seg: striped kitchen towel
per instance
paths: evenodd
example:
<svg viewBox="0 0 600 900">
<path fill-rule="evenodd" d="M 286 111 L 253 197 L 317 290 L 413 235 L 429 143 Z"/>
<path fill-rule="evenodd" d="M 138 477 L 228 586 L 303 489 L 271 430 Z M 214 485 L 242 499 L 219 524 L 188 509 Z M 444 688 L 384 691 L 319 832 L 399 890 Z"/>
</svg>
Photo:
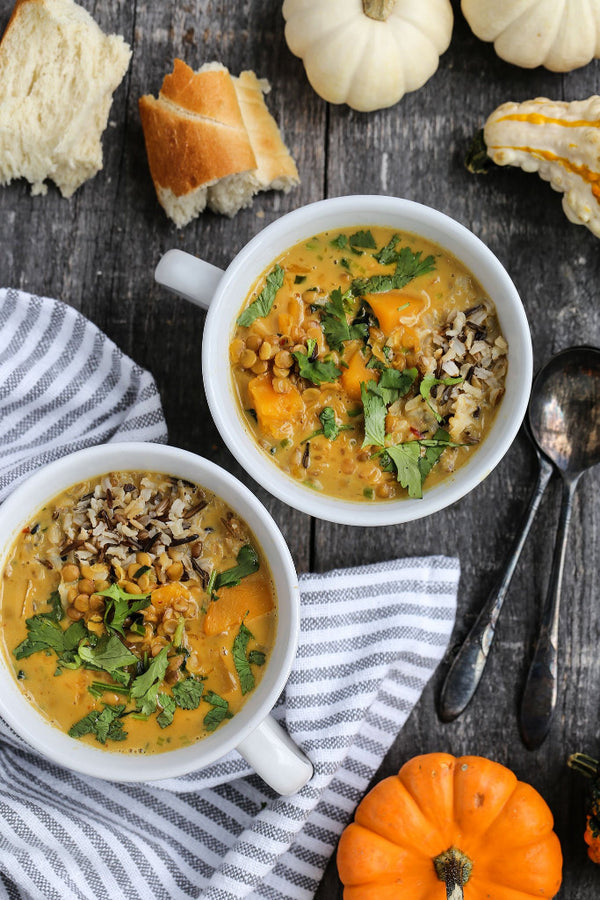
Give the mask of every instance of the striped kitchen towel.
<svg viewBox="0 0 600 900">
<path fill-rule="evenodd" d="M 298 655 L 285 691 L 274 713 L 315 764 L 313 779 L 294 797 L 278 798 L 249 769 L 236 753 L 193 775 L 158 783 L 129 785 L 103 782 L 74 774 L 37 756 L 5 727 L 0 733 L 0 874 L 9 900 L 183 900 L 190 897 L 206 900 L 308 900 L 313 897 L 336 841 L 443 654 L 453 626 L 459 570 L 456 559 L 433 557 L 401 560 L 301 577 L 301 628 Z"/>
<path fill-rule="evenodd" d="M 339 835 L 445 651 L 454 620 L 459 569 L 456 559 L 432 556 L 301 576 L 301 627 L 298 654 L 285 691 L 273 713 L 314 762 L 314 777 L 296 796 L 284 798 L 273 795 L 235 752 L 201 772 L 153 784 L 118 784 L 77 775 L 38 756 L 0 720 L 0 896 L 12 900 L 240 900 L 308 900 L 313 897 Z M 33 469 L 72 450 L 108 440 L 167 440 L 155 382 L 80 314 L 61 303 L 3 289 L 0 302 L 0 499 Z"/>
<path fill-rule="evenodd" d="M 165 443 L 167 435 L 158 392 L 152 376 L 127 357 L 95 326 L 74 309 L 61 302 L 10 289 L 0 289 L 0 500 L 31 472 L 42 465 L 70 452 L 103 442 L 143 440 Z"/>
</svg>

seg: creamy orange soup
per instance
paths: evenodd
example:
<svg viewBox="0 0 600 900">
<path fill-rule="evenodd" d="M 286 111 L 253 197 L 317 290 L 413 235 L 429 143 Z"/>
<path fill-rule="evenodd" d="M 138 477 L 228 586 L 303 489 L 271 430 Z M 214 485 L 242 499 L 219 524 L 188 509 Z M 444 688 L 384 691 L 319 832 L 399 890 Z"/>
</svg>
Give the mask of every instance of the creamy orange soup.
<svg viewBox="0 0 600 900">
<path fill-rule="evenodd" d="M 238 713 L 264 672 L 276 633 L 276 599 L 268 565 L 247 525 L 220 499 L 203 487 L 158 473 L 116 472 L 72 486 L 41 510 L 16 539 L 0 581 L 0 621 L 3 649 L 22 691 L 45 717 L 75 738 L 107 749 L 135 753 L 155 753 L 188 745 L 208 735 Z"/>
<path fill-rule="evenodd" d="M 285 473 L 317 491 L 350 500 L 387 500 L 403 496 L 422 497 L 423 485 L 432 486 L 466 463 L 488 432 L 504 390 L 508 347 L 500 331 L 495 307 L 471 273 L 447 251 L 421 237 L 371 225 L 322 233 L 287 250 L 266 270 L 253 287 L 238 318 L 229 352 L 240 411 L 258 444 Z"/>
</svg>

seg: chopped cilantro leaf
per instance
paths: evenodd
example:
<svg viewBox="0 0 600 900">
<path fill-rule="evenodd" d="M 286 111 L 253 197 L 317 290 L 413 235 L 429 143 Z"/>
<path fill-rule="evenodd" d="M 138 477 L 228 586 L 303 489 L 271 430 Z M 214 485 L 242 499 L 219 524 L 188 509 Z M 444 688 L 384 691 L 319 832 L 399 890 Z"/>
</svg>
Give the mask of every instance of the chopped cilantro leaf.
<svg viewBox="0 0 600 900">
<path fill-rule="evenodd" d="M 222 587 L 229 586 L 236 586 L 240 583 L 241 579 L 257 571 L 259 567 L 259 560 L 256 551 L 250 544 L 242 546 L 236 558 L 238 564 L 216 575 L 214 585 L 214 590 L 218 590 Z"/>
<path fill-rule="evenodd" d="M 168 664 L 168 647 L 164 646 L 147 668 L 145 672 L 135 678 L 131 686 L 131 697 L 138 701 L 138 708 L 143 714 L 147 715 L 155 710 L 158 698 L 158 690 L 164 678 Z"/>
<path fill-rule="evenodd" d="M 73 725 L 69 730 L 68 735 L 74 738 L 79 738 L 87 734 L 93 734 L 100 743 L 105 744 L 107 739 L 118 741 L 124 740 L 127 736 L 120 718 L 125 709 L 125 705 L 106 705 L 102 711 L 93 710 Z"/>
<path fill-rule="evenodd" d="M 393 462 L 397 471 L 397 479 L 403 487 L 407 489 L 411 498 L 422 498 L 422 479 L 419 464 L 421 449 L 418 441 L 410 441 L 405 443 L 390 446 L 386 448 L 386 452 Z"/>
<path fill-rule="evenodd" d="M 361 398 L 363 403 L 365 436 L 362 446 L 383 446 L 385 441 L 385 427 L 386 405 L 382 397 L 377 393 L 371 392 L 370 387 L 374 382 L 362 383 L 361 384 Z"/>
<path fill-rule="evenodd" d="M 283 284 L 284 276 L 284 269 L 277 264 L 272 271 L 267 275 L 265 285 L 258 296 L 242 313 L 237 320 L 237 324 L 243 327 L 247 327 L 257 318 L 267 316 L 272 308 L 276 294 Z"/>
<path fill-rule="evenodd" d="M 204 685 L 202 681 L 198 680 L 190 675 L 188 678 L 175 684 L 172 689 L 173 695 L 178 706 L 184 709 L 196 709 L 200 702 L 204 689 Z"/>
<path fill-rule="evenodd" d="M 318 309 L 321 314 L 321 325 L 329 347 L 334 350 L 341 350 L 343 342 L 354 339 L 366 340 L 368 333 L 368 325 L 361 321 L 349 325 L 344 301 L 344 296 L 338 287 L 330 293 L 328 302 Z"/>
<path fill-rule="evenodd" d="M 422 380 L 420 386 L 420 393 L 434 415 L 438 422 L 442 422 L 443 418 L 432 405 L 430 397 L 430 393 L 433 386 L 442 384 L 447 386 L 457 384 L 463 382 L 464 378 L 460 376 L 456 377 L 450 377 L 438 379 L 432 374 L 427 374 Z"/>
<path fill-rule="evenodd" d="M 255 665 L 260 667 L 264 665 L 266 660 L 266 655 L 263 651 L 255 650 L 251 650 L 248 655 L 248 660 L 251 665 Z"/>
<path fill-rule="evenodd" d="M 56 590 L 49 595 L 48 603 L 51 607 L 50 612 L 42 613 L 40 615 L 53 621 L 58 623 L 64 618 L 64 611 L 59 592 Z"/>
<path fill-rule="evenodd" d="M 255 687 L 255 680 L 246 655 L 247 646 L 249 641 L 253 636 L 243 621 L 233 643 L 232 652 L 233 661 L 240 681 L 242 696 L 250 692 Z"/>
<path fill-rule="evenodd" d="M 381 249 L 378 253 L 374 255 L 376 260 L 382 265 L 386 265 L 397 264 L 399 256 L 395 249 L 396 245 L 400 239 L 400 235 L 395 233 L 386 246 Z"/>
<path fill-rule="evenodd" d="M 422 252 L 413 253 L 409 247 L 404 247 L 397 253 L 396 270 L 393 275 L 375 275 L 368 279 L 356 279 L 352 284 L 352 290 L 359 295 L 374 293 L 380 293 L 400 289 L 416 277 L 429 273 L 435 269 L 435 261 L 432 255 L 421 260 Z"/>
<path fill-rule="evenodd" d="M 344 249 L 348 244 L 348 239 L 347 235 L 339 234 L 336 238 L 330 241 L 331 245 L 339 249 Z"/>
<path fill-rule="evenodd" d="M 158 695 L 158 704 L 162 710 L 157 717 L 157 721 L 160 727 L 163 728 L 167 727 L 172 723 L 176 707 L 176 703 L 174 698 L 168 694 L 161 692 Z"/>
<path fill-rule="evenodd" d="M 28 635 L 26 639 L 18 645 L 14 652 L 16 659 L 21 659 L 40 651 L 49 651 L 53 650 L 60 656 L 68 651 L 72 651 L 87 634 L 87 630 L 82 622 L 74 622 L 64 631 L 55 620 L 41 613 L 26 620 Z"/>
<path fill-rule="evenodd" d="M 328 382 L 335 381 L 342 373 L 332 361 L 321 362 L 316 358 L 313 362 L 312 357 L 316 347 L 316 342 L 312 339 L 308 339 L 307 344 L 307 353 L 296 352 L 292 354 L 298 365 L 300 375 L 315 384 L 319 385 L 324 382 Z"/>
<path fill-rule="evenodd" d="M 323 433 L 326 438 L 331 441 L 336 439 L 341 430 L 351 430 L 353 426 L 347 425 L 338 426 L 336 422 L 335 413 L 332 407 L 324 407 L 319 416 L 321 422 L 323 427 Z"/>
<path fill-rule="evenodd" d="M 361 230 L 350 236 L 349 241 L 351 248 L 357 248 L 355 247 L 370 249 L 376 249 L 377 245 L 370 230 Z"/>
<path fill-rule="evenodd" d="M 213 708 L 208 712 L 204 718 L 203 723 L 206 729 L 211 732 L 215 730 L 225 719 L 232 718 L 232 714 L 228 708 L 228 701 L 222 698 L 213 691 L 207 691 L 204 698 Z"/>
<path fill-rule="evenodd" d="M 432 439 L 419 440 L 411 441 L 387 447 L 383 456 L 391 459 L 396 469 L 398 481 L 408 490 L 409 496 L 418 499 L 422 497 L 423 483 L 445 449 L 449 447 L 456 447 L 461 445 L 450 442 L 448 433 L 442 429 L 438 429 Z M 385 468 L 385 460 L 381 466 Z"/>
<path fill-rule="evenodd" d="M 410 368 L 402 371 L 389 367 L 383 369 L 378 383 L 369 382 L 371 391 L 380 395 L 387 406 L 406 394 L 410 389 L 417 377 L 418 373 L 417 368 Z"/>
<path fill-rule="evenodd" d="M 102 636 L 94 647 L 89 643 L 82 643 L 79 647 L 78 652 L 83 663 L 89 667 L 101 669 L 113 675 L 119 670 L 138 662 L 138 657 L 125 646 L 116 634 Z"/>
<path fill-rule="evenodd" d="M 294 280 L 294 284 L 301 284 L 305 282 L 307 277 L 306 275 L 296 275 Z"/>
<path fill-rule="evenodd" d="M 115 631 L 124 637 L 125 633 L 123 627 L 125 620 L 131 615 L 145 608 L 150 605 L 150 594 L 129 594 L 115 583 L 103 590 L 96 593 L 107 598 L 104 616 L 104 623 L 107 629 Z"/>
</svg>

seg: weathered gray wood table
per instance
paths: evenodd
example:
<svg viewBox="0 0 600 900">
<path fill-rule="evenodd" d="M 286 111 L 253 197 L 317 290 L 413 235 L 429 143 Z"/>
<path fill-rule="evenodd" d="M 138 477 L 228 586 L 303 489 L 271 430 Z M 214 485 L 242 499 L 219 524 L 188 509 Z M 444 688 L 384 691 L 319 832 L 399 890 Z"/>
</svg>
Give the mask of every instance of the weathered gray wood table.
<svg viewBox="0 0 600 900">
<path fill-rule="evenodd" d="M 392 194 L 429 204 L 453 216 L 480 236 L 507 266 L 522 296 L 532 329 L 536 366 L 570 343 L 600 344 L 600 244 L 587 230 L 567 223 L 557 195 L 535 177 L 511 170 L 477 179 L 466 172 L 461 162 L 471 134 L 500 102 L 542 96 L 579 100 L 600 91 L 600 61 L 566 76 L 518 69 L 500 61 L 491 47 L 473 38 L 455 2 L 456 20 L 453 42 L 432 81 L 391 109 L 367 115 L 325 105 L 308 86 L 301 63 L 285 47 L 280 0 L 181 0 L 81 0 L 104 28 L 124 34 L 134 48 L 132 66 L 116 97 L 104 142 L 105 170 L 65 202 L 52 187 L 46 198 L 31 198 L 24 182 L 0 191 L 1 283 L 64 299 L 92 319 L 131 356 L 154 373 L 160 388 L 172 443 L 200 453 L 230 469 L 257 492 L 286 534 L 300 572 L 416 554 L 459 554 L 462 570 L 455 644 L 459 642 L 500 571 L 534 478 L 534 457 L 522 434 L 490 477 L 459 504 L 435 516 L 409 525 L 377 530 L 337 526 L 313 520 L 272 499 L 235 464 L 211 423 L 202 387 L 200 356 L 204 313 L 156 288 L 151 272 L 161 253 L 174 246 L 196 253 L 222 268 L 252 235 L 279 215 L 307 202 L 348 193 Z M 411 755 L 434 750 L 488 755 L 507 765 L 541 791 L 552 807 L 565 856 L 564 900 L 590 900 L 600 894 L 600 870 L 587 861 L 583 841 L 583 785 L 564 767 L 568 753 L 581 749 L 600 755 L 600 591 L 598 572 L 600 471 L 586 474 L 576 503 L 564 590 L 559 706 L 551 734 L 542 749 L 532 754 L 523 747 L 517 730 L 516 711 L 548 578 L 559 500 L 556 484 L 548 491 L 503 612 L 493 653 L 477 697 L 458 723 L 442 725 L 435 714 L 435 700 L 445 668 L 441 667 L 384 762 L 378 777 L 392 773 Z M 156 93 L 176 54 L 193 66 L 219 58 L 235 73 L 249 67 L 272 82 L 269 105 L 281 125 L 302 176 L 302 186 L 287 196 L 265 194 L 232 221 L 208 214 L 178 233 L 157 204 L 147 167 L 136 101 L 143 92 Z M 317 896 L 322 900 L 342 896 L 333 863 Z M 5 24 L 13 2 L 2 0 L 0 11 Z"/>
</svg>

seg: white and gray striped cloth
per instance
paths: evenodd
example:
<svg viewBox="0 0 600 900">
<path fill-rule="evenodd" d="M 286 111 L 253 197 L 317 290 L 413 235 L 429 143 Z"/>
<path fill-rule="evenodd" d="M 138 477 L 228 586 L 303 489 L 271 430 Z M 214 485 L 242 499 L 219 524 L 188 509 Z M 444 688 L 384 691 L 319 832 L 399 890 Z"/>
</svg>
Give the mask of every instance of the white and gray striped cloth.
<svg viewBox="0 0 600 900">
<path fill-rule="evenodd" d="M 274 713 L 314 763 L 315 777 L 295 797 L 277 798 L 235 752 L 207 769 L 182 778 L 151 784 L 123 785 L 80 776 L 42 759 L 0 722 L 0 893 L 10 900 L 183 900 L 190 897 L 206 900 L 307 900 L 313 896 L 339 835 L 443 654 L 453 626 L 459 572 L 458 561 L 443 556 L 395 561 L 301 577 L 301 631 L 297 659 L 285 691 Z M 34 434 L 47 434 L 47 423 L 29 394 L 22 395 L 35 421 L 20 457 L 13 443 L 0 443 L 0 472 L 8 485 L 11 470 L 22 476 L 25 458 L 28 469 L 82 444 L 96 415 L 83 401 L 73 407 L 68 441 L 53 432 L 51 449 L 35 445 Z M 116 362 L 124 371 L 118 383 L 134 384 L 117 403 L 122 423 L 138 422 L 158 440 L 164 435 L 152 414 L 161 410 L 151 381 L 101 335 L 97 345 L 104 361 L 96 375 L 101 385 Z M 50 327 L 55 302 L 0 292 L 0 343 L 5 348 L 6 323 L 19 321 L 14 309 L 25 302 L 22 316 Z M 0 392 L 16 366 L 0 355 Z M 113 433 L 112 439 L 140 438 L 130 427 Z M 37 399 L 40 408 L 53 381 L 50 373 Z M 81 317 L 68 308 L 60 313 L 75 325 Z M 98 336 L 97 329 L 84 321 L 78 327 Z M 106 411 L 102 421 L 114 423 L 116 414 Z M 136 411 L 137 399 L 142 398 L 143 416 Z M 39 324 L 35 343 L 46 333 Z M 69 379 L 58 369 L 65 388 Z M 10 405 L 18 403 L 18 389 Z"/>
<path fill-rule="evenodd" d="M 94 325 L 72 308 L 61 302 L 10 289 L 0 289 L 0 500 L 33 470 L 70 452 L 104 442 L 141 440 L 166 442 L 167 432 L 157 389 L 152 376 L 127 357 Z"/>
</svg>

